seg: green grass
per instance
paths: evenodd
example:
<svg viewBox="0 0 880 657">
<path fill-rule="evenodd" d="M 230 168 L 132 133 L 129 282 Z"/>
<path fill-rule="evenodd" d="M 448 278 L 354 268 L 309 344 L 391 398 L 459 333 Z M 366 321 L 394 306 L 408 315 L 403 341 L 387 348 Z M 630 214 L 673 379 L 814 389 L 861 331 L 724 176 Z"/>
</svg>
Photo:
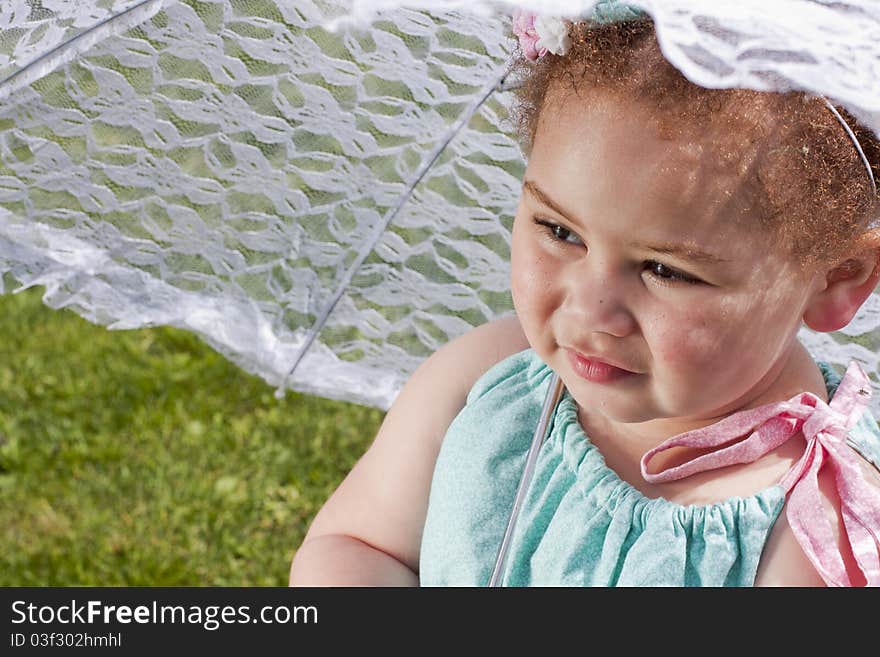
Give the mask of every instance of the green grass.
<svg viewBox="0 0 880 657">
<path fill-rule="evenodd" d="M 380 410 L 291 393 L 279 402 L 266 382 L 239 369 L 191 334 L 170 328 L 113 332 L 89 323 L 70 312 L 50 310 L 41 303 L 41 289 L 0 297 L 0 553 L 0 585 L 160 585 L 286 585 L 290 561 L 315 513 L 368 446 L 384 415 Z"/>
</svg>

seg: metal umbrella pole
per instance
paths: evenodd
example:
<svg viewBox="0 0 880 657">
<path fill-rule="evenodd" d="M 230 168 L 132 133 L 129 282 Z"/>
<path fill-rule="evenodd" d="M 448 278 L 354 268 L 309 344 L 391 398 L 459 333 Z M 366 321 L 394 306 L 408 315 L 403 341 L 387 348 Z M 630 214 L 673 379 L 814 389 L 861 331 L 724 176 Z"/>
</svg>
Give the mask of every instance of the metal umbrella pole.
<svg viewBox="0 0 880 657">
<path fill-rule="evenodd" d="M 488 587 L 497 587 L 501 585 L 501 578 L 504 571 L 510 544 L 520 510 L 534 473 L 535 466 L 540 448 L 546 438 L 549 428 L 551 419 L 564 390 L 564 385 L 555 371 L 551 378 L 549 387 L 543 403 L 540 420 L 533 436 L 506 529 L 499 550 L 493 571 L 488 583 Z"/>
</svg>

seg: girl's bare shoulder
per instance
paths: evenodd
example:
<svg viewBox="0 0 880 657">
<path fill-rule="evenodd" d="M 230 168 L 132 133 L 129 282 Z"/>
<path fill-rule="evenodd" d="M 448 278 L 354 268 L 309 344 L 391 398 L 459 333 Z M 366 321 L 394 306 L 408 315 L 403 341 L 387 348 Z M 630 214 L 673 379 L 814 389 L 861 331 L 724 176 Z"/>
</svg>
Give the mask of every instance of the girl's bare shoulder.
<svg viewBox="0 0 880 657">
<path fill-rule="evenodd" d="M 506 358 L 530 347 L 516 315 L 510 315 L 492 321 L 475 328 L 441 348 L 429 360 L 431 364 L 425 363 L 433 370 L 447 370 L 457 383 L 459 395 L 467 393 L 478 379 L 493 366 Z"/>
<path fill-rule="evenodd" d="M 755 580 L 756 586 L 825 586 L 824 582 L 800 546 L 786 516 L 786 508 L 784 508 L 766 544 Z M 864 585 L 864 578 L 848 542 L 832 467 L 821 469 L 818 476 L 819 489 L 823 510 L 831 528 L 831 534 L 842 557 L 847 574 L 854 585 Z M 880 491 L 880 471 L 864 458 L 858 458 L 859 465 L 866 484 Z"/>
<path fill-rule="evenodd" d="M 327 534 L 340 534 L 353 537 L 392 556 L 417 573 L 420 545 L 432 475 L 441 443 L 451 422 L 464 406 L 469 392 L 475 382 L 496 363 L 529 347 L 516 316 L 507 316 L 477 327 L 444 345 L 421 364 L 409 379 L 390 408 L 372 444 L 319 512 L 309 530 L 306 540 Z"/>
</svg>

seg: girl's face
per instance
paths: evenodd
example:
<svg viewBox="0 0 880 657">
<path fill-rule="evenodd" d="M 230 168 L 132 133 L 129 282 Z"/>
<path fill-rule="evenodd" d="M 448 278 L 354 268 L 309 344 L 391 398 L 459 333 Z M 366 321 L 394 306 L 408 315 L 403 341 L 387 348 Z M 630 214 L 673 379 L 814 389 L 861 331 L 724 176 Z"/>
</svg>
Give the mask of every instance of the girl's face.
<svg viewBox="0 0 880 657">
<path fill-rule="evenodd" d="M 578 404 L 616 424 L 661 421 L 668 435 L 708 423 L 778 392 L 797 346 L 796 336 L 806 305 L 821 279 L 814 273 L 802 272 L 788 256 L 773 248 L 752 212 L 746 192 L 738 186 L 738 163 L 722 163 L 707 134 L 694 141 L 661 139 L 643 109 L 604 96 L 586 108 L 577 98 L 544 109 L 526 172 L 512 237 L 512 295 L 521 326 L 536 353 L 559 375 Z"/>
</svg>

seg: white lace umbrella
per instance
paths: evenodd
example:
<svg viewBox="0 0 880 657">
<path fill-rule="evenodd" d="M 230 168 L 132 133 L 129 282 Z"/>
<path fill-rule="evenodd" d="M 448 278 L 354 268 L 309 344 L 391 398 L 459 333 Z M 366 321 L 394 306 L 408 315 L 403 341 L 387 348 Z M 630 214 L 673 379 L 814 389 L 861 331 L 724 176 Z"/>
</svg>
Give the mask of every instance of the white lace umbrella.
<svg viewBox="0 0 880 657">
<path fill-rule="evenodd" d="M 510 97 L 504 86 L 510 52 L 509 14 L 516 3 L 569 17 L 591 9 L 596 2 L 490 2 L 286 0 L 3 0 L 0 11 L 0 292 L 33 285 L 46 286 L 45 302 L 112 328 L 170 325 L 193 331 L 240 366 L 277 386 L 387 408 L 412 369 L 437 347 L 475 325 L 512 310 L 508 287 L 509 232 L 525 163 L 506 120 Z M 687 76 L 703 86 L 809 90 L 838 101 L 880 135 L 880 3 L 867 0 L 742 0 L 735 3 L 689 0 L 639 0 L 631 3 L 652 13 L 665 54 Z M 849 327 L 836 334 L 801 333 L 813 354 L 841 367 L 855 357 L 880 382 L 880 297 L 876 293 Z"/>
</svg>

